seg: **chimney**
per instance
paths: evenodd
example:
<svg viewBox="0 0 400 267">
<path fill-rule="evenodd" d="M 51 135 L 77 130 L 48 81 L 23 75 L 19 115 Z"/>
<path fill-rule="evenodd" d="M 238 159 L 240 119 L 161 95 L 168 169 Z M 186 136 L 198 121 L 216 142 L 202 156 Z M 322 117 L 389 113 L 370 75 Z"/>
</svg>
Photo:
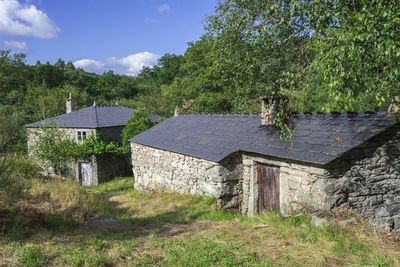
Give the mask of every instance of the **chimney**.
<svg viewBox="0 0 400 267">
<path fill-rule="evenodd" d="M 277 113 L 281 111 L 283 109 L 286 113 L 287 105 L 287 96 L 281 95 L 267 95 L 269 96 L 265 96 L 261 97 L 262 101 L 261 116 L 261 125 L 275 125 L 276 123 L 276 117 Z"/>
<path fill-rule="evenodd" d="M 69 97 L 66 101 L 66 113 L 68 113 L 72 112 L 76 110 L 76 100 L 72 98 L 72 96 L 70 92 Z"/>
<path fill-rule="evenodd" d="M 174 116 L 178 116 L 180 113 L 179 107 L 177 106 L 176 105 L 174 112 Z"/>
<path fill-rule="evenodd" d="M 400 97 L 398 96 L 394 96 L 388 109 L 387 113 L 396 113 L 400 111 Z"/>
</svg>

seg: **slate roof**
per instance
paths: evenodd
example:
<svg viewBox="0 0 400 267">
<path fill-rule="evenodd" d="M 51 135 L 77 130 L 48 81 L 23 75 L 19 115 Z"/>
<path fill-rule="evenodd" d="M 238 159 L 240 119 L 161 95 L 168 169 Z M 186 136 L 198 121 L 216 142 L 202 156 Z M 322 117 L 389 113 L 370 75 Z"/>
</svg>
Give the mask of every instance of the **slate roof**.
<svg viewBox="0 0 400 267">
<path fill-rule="evenodd" d="M 44 125 L 49 125 L 50 121 L 54 123 L 60 127 L 71 128 L 98 128 L 118 126 L 124 126 L 127 124 L 127 120 L 132 116 L 133 109 L 128 108 L 120 106 L 92 106 L 85 108 L 51 118 L 44 120 L 24 125 L 27 127 L 40 127 Z M 157 115 L 151 114 L 150 113 L 149 118 L 152 122 L 157 122 L 161 118 Z"/>
<path fill-rule="evenodd" d="M 132 142 L 160 149 L 183 154 L 211 161 L 218 162 L 236 151 L 254 152 L 259 154 L 300 161 L 319 164 L 326 164 L 337 158 L 347 151 L 357 146 L 396 123 L 394 117 L 384 112 L 379 113 L 328 113 L 324 114 L 314 113 L 301 113 L 294 116 L 290 121 L 290 126 L 295 132 L 290 140 L 280 139 L 280 129 L 274 126 L 260 126 L 261 119 L 259 115 L 238 115 L 234 114 L 222 115 L 217 114 L 209 115 L 181 115 L 170 118 L 131 139 Z"/>
</svg>

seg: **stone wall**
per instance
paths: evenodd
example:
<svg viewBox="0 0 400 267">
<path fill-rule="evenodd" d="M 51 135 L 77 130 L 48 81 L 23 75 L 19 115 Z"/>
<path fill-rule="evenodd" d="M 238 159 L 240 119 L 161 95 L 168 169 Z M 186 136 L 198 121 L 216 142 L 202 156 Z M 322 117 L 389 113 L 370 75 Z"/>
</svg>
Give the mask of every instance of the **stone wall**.
<svg viewBox="0 0 400 267">
<path fill-rule="evenodd" d="M 340 161 L 336 161 L 329 165 L 330 177 L 327 182 L 325 189 L 330 198 L 331 208 L 335 206 L 342 206 L 356 211 L 373 223 L 393 230 L 400 234 L 400 127 L 395 127 L 370 140 L 344 156 Z"/>
<path fill-rule="evenodd" d="M 159 190 L 217 197 L 219 206 L 227 208 L 238 209 L 243 213 L 251 216 L 258 213 L 258 187 L 257 164 L 261 163 L 280 167 L 280 212 L 284 214 L 298 211 L 304 208 L 315 210 L 331 210 L 336 207 L 345 207 L 361 215 L 375 225 L 389 228 L 400 234 L 400 127 L 396 126 L 373 138 L 364 143 L 359 147 L 353 149 L 328 165 L 318 165 L 286 160 L 244 152 L 235 154 L 218 163 L 131 143 L 132 153 L 133 171 L 135 176 L 135 188 L 142 190 Z"/>
<path fill-rule="evenodd" d="M 109 180 L 115 177 L 125 176 L 132 175 L 130 168 L 130 164 L 124 156 L 104 155 L 96 156 L 97 166 L 98 184 Z"/>
<path fill-rule="evenodd" d="M 329 203 L 329 197 L 324 190 L 325 184 L 324 179 L 327 177 L 328 171 L 320 167 L 307 165 L 292 161 L 279 159 L 271 157 L 258 155 L 253 153 L 243 153 L 243 193 L 241 205 L 242 213 L 252 216 L 258 213 L 258 181 L 257 164 L 260 163 L 269 165 L 279 167 L 280 171 L 280 212 L 284 214 L 295 212 L 305 207 L 312 207 L 316 209 L 326 209 L 330 207 Z"/>
<path fill-rule="evenodd" d="M 131 143 L 133 173 L 135 178 L 135 188 L 142 191 L 153 190 L 161 190 L 171 192 L 178 192 L 184 194 L 188 194 L 215 197 L 219 206 L 229 209 L 234 209 L 238 208 L 241 191 L 241 184 L 240 179 L 242 170 L 241 165 L 241 160 L 238 154 L 233 155 L 221 162 L 217 163 L 184 155 L 172 152 L 157 149 L 145 146 L 139 144 Z"/>
<path fill-rule="evenodd" d="M 317 210 L 331 210 L 336 207 L 344 207 L 354 211 L 378 226 L 389 228 L 395 232 L 400 233 L 400 130 L 397 126 L 369 140 L 359 147 L 353 149 L 335 161 L 326 166 L 313 165 L 247 153 L 243 153 L 243 194 L 241 200 L 242 213 L 253 215 L 257 213 L 258 190 L 257 163 L 262 163 L 280 167 L 280 205 L 282 214 L 295 212 L 305 207 Z"/>
</svg>

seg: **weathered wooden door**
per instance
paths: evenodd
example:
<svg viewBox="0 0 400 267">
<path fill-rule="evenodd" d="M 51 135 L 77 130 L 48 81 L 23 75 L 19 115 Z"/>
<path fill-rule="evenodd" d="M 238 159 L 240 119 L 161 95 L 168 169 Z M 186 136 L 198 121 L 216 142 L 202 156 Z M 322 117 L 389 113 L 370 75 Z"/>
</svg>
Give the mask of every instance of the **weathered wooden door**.
<svg viewBox="0 0 400 267">
<path fill-rule="evenodd" d="M 82 186 L 88 186 L 92 184 L 92 168 L 91 163 L 86 163 L 82 162 L 81 164 L 80 162 L 80 170 L 81 174 Z"/>
<path fill-rule="evenodd" d="M 259 163 L 257 166 L 258 174 L 258 207 L 259 213 L 262 213 L 263 211 L 271 209 L 276 211 L 280 211 L 279 188 L 279 181 L 280 171 L 279 167 L 272 166 Z"/>
</svg>

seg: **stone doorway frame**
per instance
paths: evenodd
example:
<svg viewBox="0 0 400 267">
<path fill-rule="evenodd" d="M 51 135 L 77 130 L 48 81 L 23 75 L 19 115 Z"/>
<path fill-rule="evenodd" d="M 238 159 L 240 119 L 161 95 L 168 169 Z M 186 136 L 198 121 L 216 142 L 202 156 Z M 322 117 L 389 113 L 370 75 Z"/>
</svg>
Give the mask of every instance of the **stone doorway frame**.
<svg viewBox="0 0 400 267">
<path fill-rule="evenodd" d="M 250 173 L 249 177 L 244 177 L 244 179 L 249 179 L 249 193 L 247 211 L 247 215 L 252 217 L 258 214 L 258 179 L 257 164 L 259 163 L 279 167 L 288 166 L 287 162 L 272 160 L 262 157 L 254 155 L 250 155 L 246 154 L 248 155 L 244 155 L 246 159 L 247 163 L 246 165 L 250 166 Z M 279 189 L 280 193 L 279 198 L 280 208 L 280 212 L 284 215 L 284 209 L 286 201 L 285 200 L 285 190 L 287 187 L 287 181 L 282 173 L 279 178 Z"/>
</svg>

